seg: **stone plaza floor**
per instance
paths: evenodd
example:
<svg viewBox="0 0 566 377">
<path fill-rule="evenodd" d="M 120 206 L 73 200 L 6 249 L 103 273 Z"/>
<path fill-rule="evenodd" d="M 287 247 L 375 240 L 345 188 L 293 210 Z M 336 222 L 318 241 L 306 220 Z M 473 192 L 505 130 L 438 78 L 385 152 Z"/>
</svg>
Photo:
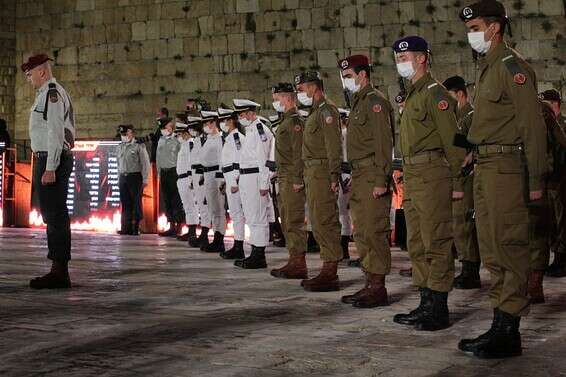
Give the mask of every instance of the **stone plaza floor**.
<svg viewBox="0 0 566 377">
<path fill-rule="evenodd" d="M 434 333 L 423 333 L 392 323 L 393 314 L 413 309 L 418 301 L 409 279 L 398 276 L 398 269 L 410 266 L 407 254 L 398 250 L 393 252 L 393 271 L 387 282 L 392 305 L 385 308 L 363 310 L 339 303 L 340 296 L 358 289 L 363 282 L 360 270 L 342 265 L 339 270 L 343 288 L 342 292 L 310 293 L 303 291 L 298 281 L 274 280 L 266 270 L 244 271 L 236 269 L 230 261 L 186 247 L 184 243 L 147 234 L 138 238 L 80 232 L 74 233 L 71 272 L 75 288 L 67 291 L 33 291 L 28 288 L 28 279 L 47 270 L 45 233 L 41 231 L 2 229 L 0 233 L 0 376 L 209 376 L 213 377 L 234 376 L 394 376 L 405 377 L 428 376 L 512 376 L 517 377 L 566 376 L 566 279 L 547 279 L 546 284 L 547 304 L 534 307 L 522 326 L 524 356 L 507 360 L 478 360 L 457 351 L 457 342 L 464 335 L 477 335 L 489 327 L 491 315 L 487 302 L 487 282 L 482 290 L 453 292 L 449 299 L 453 322 L 452 328 Z M 269 248 L 268 267 L 280 266 L 286 258 L 285 249 Z M 308 256 L 311 276 L 318 272 L 319 258 L 317 254 Z"/>
</svg>

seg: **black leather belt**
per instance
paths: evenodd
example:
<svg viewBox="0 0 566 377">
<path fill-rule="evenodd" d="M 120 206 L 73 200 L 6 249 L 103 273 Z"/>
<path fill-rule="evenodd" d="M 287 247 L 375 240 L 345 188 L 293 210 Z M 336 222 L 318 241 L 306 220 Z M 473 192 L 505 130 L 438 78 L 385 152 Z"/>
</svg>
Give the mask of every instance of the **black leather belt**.
<svg viewBox="0 0 566 377">
<path fill-rule="evenodd" d="M 218 172 L 215 174 L 215 178 L 219 178 L 220 179 L 224 178 L 224 176 L 222 172 Z"/>
<path fill-rule="evenodd" d="M 259 173 L 259 168 L 257 167 L 253 167 L 255 168 L 240 168 L 239 170 L 241 175 L 252 174 Z"/>
<path fill-rule="evenodd" d="M 222 170 L 223 173 L 227 173 L 232 171 L 240 169 L 239 168 L 239 164 L 235 163 L 230 166 L 223 167 Z"/>
<path fill-rule="evenodd" d="M 33 153 L 36 158 L 47 158 L 48 156 L 48 152 L 44 151 L 39 151 Z M 61 152 L 61 156 L 72 156 L 72 152 L 69 150 L 64 150 Z"/>
<path fill-rule="evenodd" d="M 199 164 L 195 164 L 190 167 L 193 169 L 194 169 L 196 174 L 203 174 L 203 165 Z"/>
<path fill-rule="evenodd" d="M 218 165 L 213 165 L 215 166 L 203 167 L 203 172 L 213 172 L 219 170 L 220 166 Z"/>
<path fill-rule="evenodd" d="M 275 161 L 267 160 L 265 164 L 265 165 L 271 172 L 275 172 L 277 169 L 277 165 Z"/>
<path fill-rule="evenodd" d="M 189 171 L 186 173 L 178 175 L 178 179 L 181 179 L 186 178 L 192 175 L 192 173 L 193 172 Z"/>
</svg>

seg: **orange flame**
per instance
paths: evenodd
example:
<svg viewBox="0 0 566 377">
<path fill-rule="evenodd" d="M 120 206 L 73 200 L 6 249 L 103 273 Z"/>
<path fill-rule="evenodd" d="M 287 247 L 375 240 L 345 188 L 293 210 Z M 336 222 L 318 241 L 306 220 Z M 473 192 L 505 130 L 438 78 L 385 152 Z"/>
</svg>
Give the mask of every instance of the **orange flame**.
<svg viewBox="0 0 566 377">
<path fill-rule="evenodd" d="M 87 221 L 76 221 L 71 223 L 71 229 L 74 230 L 90 231 L 111 233 L 115 232 L 121 228 L 121 218 L 120 214 L 117 210 L 112 216 L 112 218 L 106 216 L 102 218 L 97 216 L 90 216 Z M 33 209 L 29 215 L 29 225 L 32 227 L 44 227 L 45 225 L 41 216 L 37 210 Z"/>
</svg>

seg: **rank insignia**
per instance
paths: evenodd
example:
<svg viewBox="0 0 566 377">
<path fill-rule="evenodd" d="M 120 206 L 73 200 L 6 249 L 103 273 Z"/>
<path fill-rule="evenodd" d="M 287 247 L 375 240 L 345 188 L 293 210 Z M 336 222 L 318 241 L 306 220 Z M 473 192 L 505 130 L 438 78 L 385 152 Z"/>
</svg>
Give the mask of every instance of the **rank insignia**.
<svg viewBox="0 0 566 377">
<path fill-rule="evenodd" d="M 438 104 L 438 108 L 442 111 L 444 111 L 448 109 L 449 107 L 449 103 L 445 100 L 441 100 Z"/>
<path fill-rule="evenodd" d="M 513 79 L 516 84 L 523 85 L 526 81 L 526 77 L 525 75 L 521 73 L 516 73 L 518 74 L 515 74 Z"/>
</svg>

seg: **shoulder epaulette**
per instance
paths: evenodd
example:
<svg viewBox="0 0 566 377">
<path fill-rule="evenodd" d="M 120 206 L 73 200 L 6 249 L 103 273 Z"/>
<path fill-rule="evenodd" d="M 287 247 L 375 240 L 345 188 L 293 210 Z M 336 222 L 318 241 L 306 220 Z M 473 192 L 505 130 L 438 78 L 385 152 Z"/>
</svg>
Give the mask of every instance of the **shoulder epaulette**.
<svg viewBox="0 0 566 377">
<path fill-rule="evenodd" d="M 503 60 L 502 61 L 510 73 L 514 76 L 517 74 L 521 74 L 524 72 L 523 71 L 519 65 L 516 58 L 513 54 L 511 54 L 501 59 Z"/>
<path fill-rule="evenodd" d="M 259 134 L 260 138 L 262 142 L 266 142 L 267 141 L 267 137 L 265 133 L 264 126 L 265 126 L 260 120 L 256 125 L 257 130 Z"/>
<path fill-rule="evenodd" d="M 241 142 L 238 131 L 237 133 L 236 131 L 233 135 L 234 140 L 237 150 L 240 150 L 241 148 Z"/>
</svg>

